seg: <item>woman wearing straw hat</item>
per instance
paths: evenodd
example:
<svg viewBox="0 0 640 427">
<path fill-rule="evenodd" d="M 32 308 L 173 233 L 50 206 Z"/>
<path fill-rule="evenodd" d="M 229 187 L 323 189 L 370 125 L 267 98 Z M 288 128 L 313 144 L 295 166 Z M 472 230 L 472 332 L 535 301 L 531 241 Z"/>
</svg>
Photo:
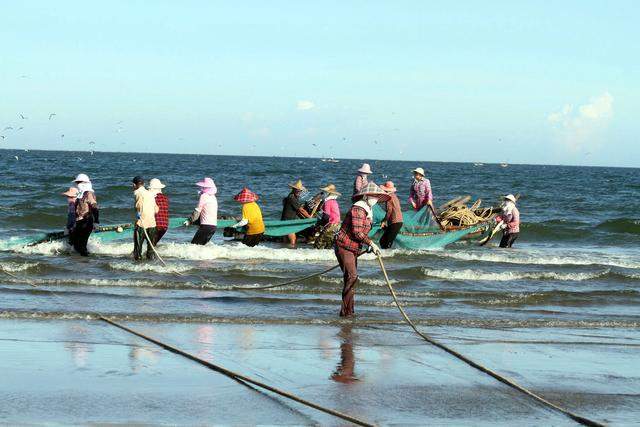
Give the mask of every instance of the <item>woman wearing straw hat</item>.
<svg viewBox="0 0 640 427">
<path fill-rule="evenodd" d="M 217 222 L 218 204 L 216 195 L 217 193 L 217 188 L 213 179 L 209 177 L 205 177 L 202 181 L 195 183 L 200 189 L 200 195 L 198 204 L 190 217 L 186 222 L 186 225 L 198 223 L 199 227 L 191 241 L 192 244 L 201 245 L 206 245 L 211 239 L 215 233 L 217 228 Z"/>
<path fill-rule="evenodd" d="M 496 221 L 501 227 L 503 231 L 503 235 L 500 244 L 500 248 L 511 248 L 513 244 L 519 236 L 520 226 L 520 215 L 519 210 L 516 206 L 517 198 L 511 194 L 504 196 L 503 214 L 496 217 Z"/>
<path fill-rule="evenodd" d="M 167 232 L 169 219 L 169 199 L 161 190 L 166 187 L 158 178 L 154 178 L 149 181 L 148 190 L 154 195 L 156 204 L 158 207 L 158 211 L 155 215 L 156 225 L 156 232 L 153 241 L 153 245 L 156 246 L 165 234 Z"/>
<path fill-rule="evenodd" d="M 333 242 L 335 235 L 339 229 L 341 216 L 337 199 L 341 194 L 336 190 L 336 186 L 334 184 L 330 184 L 320 189 L 325 195 L 323 204 L 321 220 L 322 229 L 319 234 L 314 243 L 314 247 L 317 249 L 327 249 L 333 247 Z"/>
<path fill-rule="evenodd" d="M 355 195 L 363 188 L 368 184 L 368 176 L 373 173 L 370 166 L 368 163 L 364 163 L 357 171 L 358 173 L 355 179 L 353 189 L 353 195 Z"/>
<path fill-rule="evenodd" d="M 73 239 L 73 245 L 75 250 L 82 256 L 88 256 L 87 243 L 95 225 L 99 223 L 99 210 L 96 197 L 89 177 L 85 174 L 78 174 L 74 181 L 78 190 L 76 204 L 76 220 Z"/>
<path fill-rule="evenodd" d="M 432 214 L 435 221 L 437 222 L 441 229 L 443 228 L 439 220 L 433 204 L 433 197 L 430 180 L 425 177 L 425 172 L 423 168 L 419 167 L 413 170 L 414 180 L 410 188 L 410 192 L 409 201 L 414 210 L 417 211 L 421 210 L 424 206 L 428 206 Z"/>
<path fill-rule="evenodd" d="M 265 228 L 260 207 L 256 203 L 259 198 L 257 194 L 254 193 L 245 187 L 234 198 L 235 201 L 242 204 L 242 219 L 231 227 L 236 228 L 247 226 L 242 243 L 249 247 L 253 247 L 259 244 L 264 234 Z"/>
<path fill-rule="evenodd" d="M 380 248 L 367 236 L 371 229 L 373 216 L 372 207 L 379 201 L 384 202 L 389 199 L 389 195 L 374 183 L 370 182 L 353 197 L 354 202 L 344 220 L 335 240 L 335 254 L 343 274 L 342 304 L 340 313 L 340 317 L 352 316 L 354 312 L 355 285 L 358 279 L 357 266 L 357 258 L 362 250 L 363 245 L 368 245 L 376 255 L 380 255 Z"/>
<path fill-rule="evenodd" d="M 380 240 L 380 247 L 383 249 L 387 249 L 391 248 L 403 224 L 403 217 L 399 200 L 396 194 L 397 191 L 392 181 L 388 181 L 379 187 L 389 195 L 389 199 L 386 203 L 386 215 L 381 225 L 384 230 L 384 232 Z"/>
<path fill-rule="evenodd" d="M 281 220 L 292 220 L 302 218 L 310 218 L 311 216 L 305 209 L 300 197 L 303 192 L 306 192 L 306 188 L 303 186 L 302 182 L 299 178 L 295 183 L 289 185 L 291 190 L 288 196 L 283 199 L 283 209 L 281 217 Z M 295 233 L 292 233 L 287 236 L 289 243 L 293 246 L 295 246 L 297 238 Z"/>
</svg>

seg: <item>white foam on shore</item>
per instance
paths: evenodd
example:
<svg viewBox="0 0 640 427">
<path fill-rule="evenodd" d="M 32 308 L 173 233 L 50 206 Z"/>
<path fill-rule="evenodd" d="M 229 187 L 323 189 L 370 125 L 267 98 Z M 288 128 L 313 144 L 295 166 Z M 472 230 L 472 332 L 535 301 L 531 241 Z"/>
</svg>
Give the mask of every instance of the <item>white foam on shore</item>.
<svg viewBox="0 0 640 427">
<path fill-rule="evenodd" d="M 422 268 L 423 273 L 428 277 L 454 281 L 504 281 L 527 280 L 546 280 L 569 281 L 580 281 L 589 280 L 604 276 L 608 274 L 609 270 L 585 273 L 560 273 L 547 271 L 539 272 L 515 272 L 511 271 L 501 272 L 488 272 L 468 269 L 460 270 Z"/>
<path fill-rule="evenodd" d="M 441 257 L 451 258 L 464 261 L 473 261 L 497 263 L 541 265 L 602 265 L 632 269 L 640 269 L 640 261 L 634 260 L 627 257 L 596 253 L 567 254 L 561 255 L 551 255 L 529 251 L 511 250 L 501 250 L 490 252 L 480 252 L 450 251 L 434 252 L 434 255 Z"/>
<path fill-rule="evenodd" d="M 151 272 L 171 274 L 177 272 L 182 273 L 191 270 L 192 267 L 188 265 L 174 264 L 167 265 L 166 267 L 156 262 L 135 263 L 124 261 L 117 262 L 112 262 L 108 264 L 108 267 L 114 270 L 118 270 L 136 272 Z"/>
<path fill-rule="evenodd" d="M 18 272 L 22 272 L 33 268 L 37 268 L 38 263 L 30 263 L 4 262 L 0 265 L 0 269 L 9 272 L 13 273 Z"/>
<path fill-rule="evenodd" d="M 293 262 L 316 261 L 326 261 L 335 262 L 335 256 L 334 251 L 329 249 L 321 250 L 310 248 L 276 248 L 264 245 L 265 246 L 248 247 L 238 242 L 217 245 L 209 244 L 205 246 L 194 245 L 187 243 L 175 243 L 171 242 L 160 245 L 157 250 L 163 258 L 170 258 L 190 260 L 214 260 L 218 259 L 231 260 L 250 260 L 259 259 L 272 261 Z M 89 252 L 101 255 L 116 256 L 131 256 L 133 247 L 132 242 L 106 243 L 91 239 L 88 248 Z M 56 255 L 62 253 L 70 253 L 71 249 L 68 244 L 61 242 L 49 242 L 33 246 L 24 246 L 15 248 L 14 252 L 29 254 Z M 375 260 L 375 256 L 371 254 L 365 254 L 360 257 L 361 260 Z M 392 250 L 383 252 L 383 257 L 393 257 L 397 251 Z"/>
</svg>

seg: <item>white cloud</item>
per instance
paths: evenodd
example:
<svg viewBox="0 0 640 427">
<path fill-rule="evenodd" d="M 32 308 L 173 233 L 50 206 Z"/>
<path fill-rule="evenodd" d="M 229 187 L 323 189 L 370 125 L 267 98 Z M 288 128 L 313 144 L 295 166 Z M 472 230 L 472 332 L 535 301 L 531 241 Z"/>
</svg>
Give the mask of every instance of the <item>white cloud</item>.
<svg viewBox="0 0 640 427">
<path fill-rule="evenodd" d="M 315 108 L 315 103 L 309 100 L 302 100 L 297 102 L 297 109 L 302 111 L 306 110 L 310 110 Z"/>
<path fill-rule="evenodd" d="M 571 105 L 567 104 L 559 111 L 553 113 L 548 116 L 548 120 L 552 125 L 558 134 L 559 140 L 568 148 L 572 151 L 578 151 L 599 145 L 599 135 L 607 126 L 613 115 L 613 104 L 614 98 L 610 93 L 606 92 L 601 95 L 593 98 L 588 103 L 580 106 L 576 109 Z"/>
</svg>

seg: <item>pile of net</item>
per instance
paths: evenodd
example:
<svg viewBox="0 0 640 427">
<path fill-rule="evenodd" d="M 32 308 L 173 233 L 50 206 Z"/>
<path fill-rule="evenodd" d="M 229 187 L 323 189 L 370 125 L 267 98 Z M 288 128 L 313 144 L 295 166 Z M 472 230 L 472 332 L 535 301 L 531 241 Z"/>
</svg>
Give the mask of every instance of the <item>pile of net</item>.
<svg viewBox="0 0 640 427">
<path fill-rule="evenodd" d="M 460 227 L 470 227 L 487 221 L 493 218 L 498 212 L 498 208 L 491 207 L 481 208 L 482 201 L 478 198 L 470 207 L 467 203 L 471 200 L 471 196 L 463 196 L 450 201 L 440 207 L 440 212 L 438 216 L 441 223 L 445 228 Z"/>
</svg>

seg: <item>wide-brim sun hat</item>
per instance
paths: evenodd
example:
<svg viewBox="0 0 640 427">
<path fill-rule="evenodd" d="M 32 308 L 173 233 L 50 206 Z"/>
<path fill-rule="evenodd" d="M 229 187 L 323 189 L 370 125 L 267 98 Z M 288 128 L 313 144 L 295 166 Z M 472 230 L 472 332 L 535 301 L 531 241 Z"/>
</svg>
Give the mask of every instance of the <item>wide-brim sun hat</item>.
<svg viewBox="0 0 640 427">
<path fill-rule="evenodd" d="M 368 174 L 372 174 L 372 171 L 370 165 L 367 163 L 363 163 L 363 164 L 358 170 L 359 173 Z"/>
<path fill-rule="evenodd" d="M 212 178 L 208 177 L 206 177 L 201 181 L 197 182 L 196 185 L 203 188 L 211 188 L 215 187 L 215 184 Z"/>
<path fill-rule="evenodd" d="M 233 199 L 238 202 L 241 203 L 248 203 L 257 201 L 259 198 L 259 196 L 251 191 L 246 187 L 245 186 L 239 193 L 235 195 Z"/>
<path fill-rule="evenodd" d="M 511 202 L 515 203 L 518 202 L 514 195 L 510 194 L 507 195 L 502 198 L 505 200 L 513 201 Z"/>
<path fill-rule="evenodd" d="M 373 182 L 370 182 L 365 186 L 357 193 L 353 196 L 352 200 L 358 200 L 365 196 L 369 196 L 376 197 L 382 201 L 386 201 L 390 199 L 390 195 Z"/>
<path fill-rule="evenodd" d="M 84 182 L 90 182 L 88 175 L 87 175 L 83 173 L 77 175 L 73 182 L 77 183 Z"/>
<path fill-rule="evenodd" d="M 288 184 L 290 188 L 300 191 L 306 191 L 306 189 L 303 185 L 301 180 L 299 178 L 295 183 L 292 184 Z"/>
<path fill-rule="evenodd" d="M 417 168 L 412 171 L 413 173 L 417 173 L 423 176 L 425 176 L 425 172 L 423 168 L 419 167 Z"/>
<path fill-rule="evenodd" d="M 334 184 L 330 184 L 328 185 L 319 189 L 322 191 L 331 194 L 338 195 L 338 196 L 342 194 L 336 190 L 336 186 Z"/>
<path fill-rule="evenodd" d="M 67 197 L 72 197 L 74 198 L 78 196 L 79 190 L 75 187 L 71 187 L 65 192 L 60 194 Z"/>
<path fill-rule="evenodd" d="M 149 181 L 149 189 L 162 189 L 166 187 L 158 178 L 154 178 Z"/>
<path fill-rule="evenodd" d="M 386 183 L 380 186 L 380 188 L 384 191 L 389 193 L 393 193 L 397 192 L 397 190 L 393 182 L 391 181 L 387 181 Z"/>
</svg>

